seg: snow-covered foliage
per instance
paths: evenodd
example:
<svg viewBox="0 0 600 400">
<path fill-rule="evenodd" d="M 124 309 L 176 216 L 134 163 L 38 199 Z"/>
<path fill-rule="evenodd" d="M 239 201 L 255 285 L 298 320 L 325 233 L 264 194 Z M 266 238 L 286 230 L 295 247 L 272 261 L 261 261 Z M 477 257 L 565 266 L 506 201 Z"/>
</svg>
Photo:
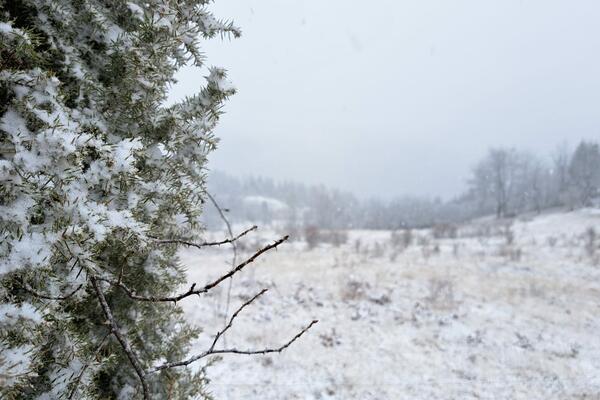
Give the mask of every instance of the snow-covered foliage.
<svg viewBox="0 0 600 400">
<path fill-rule="evenodd" d="M 208 1 L 188 0 L 102 1 L 50 0 L 13 0 L 0 3 L 0 280 L 0 398 L 139 398 L 141 382 L 111 332 L 90 282 L 91 277 L 118 279 L 139 293 L 168 293 L 185 279 L 176 257 L 176 245 L 157 245 L 155 238 L 189 238 L 198 234 L 204 186 L 203 166 L 216 141 L 212 134 L 222 102 L 235 91 L 220 68 L 212 68 L 198 94 L 170 107 L 163 106 L 167 90 L 178 68 L 188 63 L 204 65 L 198 41 L 215 36 L 241 33 L 231 23 L 219 21 L 205 8 Z M 177 305 L 136 303 L 118 290 L 100 283 L 122 330 L 127 333 L 143 367 L 182 357 L 197 332 L 187 326 Z M 152 398 L 187 398 L 203 392 L 204 376 L 181 367 L 146 377 Z"/>
</svg>

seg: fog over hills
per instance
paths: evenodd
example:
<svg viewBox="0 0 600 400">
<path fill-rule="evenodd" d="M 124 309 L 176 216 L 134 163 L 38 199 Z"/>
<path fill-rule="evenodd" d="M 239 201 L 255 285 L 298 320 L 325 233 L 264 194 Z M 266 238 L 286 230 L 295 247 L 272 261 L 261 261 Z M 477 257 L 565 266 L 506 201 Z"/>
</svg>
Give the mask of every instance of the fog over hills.
<svg viewBox="0 0 600 400">
<path fill-rule="evenodd" d="M 210 173 L 208 182 L 209 190 L 228 209 L 233 221 L 249 221 L 263 225 L 280 224 L 290 228 L 312 226 L 333 229 L 367 228 L 372 229 L 395 229 L 411 227 L 425 227 L 445 223 L 455 223 L 490 214 L 502 219 L 528 212 L 538 213 L 550 208 L 574 209 L 597 204 L 600 193 L 600 147 L 597 142 L 581 141 L 574 150 L 560 145 L 551 157 L 544 157 L 530 152 L 512 148 L 493 148 L 483 155 L 471 170 L 461 192 L 447 201 L 439 196 L 422 196 L 408 195 L 387 199 L 378 197 L 362 198 L 352 193 L 321 185 L 307 185 L 300 182 L 275 180 L 269 177 L 236 177 L 217 171 Z M 220 217 L 214 208 L 207 207 L 205 218 L 210 227 L 220 224 Z"/>
<path fill-rule="evenodd" d="M 210 4 L 219 15 L 229 16 L 244 29 L 241 39 L 208 41 L 204 49 L 210 64 L 228 68 L 230 78 L 239 91 L 224 107 L 225 114 L 215 132 L 221 139 L 220 149 L 211 155 L 211 167 L 238 176 L 251 172 L 256 175 L 330 186 L 353 192 L 361 198 L 376 196 L 388 199 L 407 194 L 450 198 L 462 192 L 470 169 L 490 146 L 518 147 L 548 157 L 563 140 L 573 148 L 579 139 L 600 140 L 600 74 L 600 2 L 589 0 L 566 2 L 559 0 L 446 1 L 442 0 L 408 1 L 375 0 L 363 5 L 343 0 L 314 1 L 234 0 Z M 205 71 L 187 67 L 178 76 L 180 83 L 171 91 L 171 100 L 192 93 L 204 83 Z"/>
</svg>

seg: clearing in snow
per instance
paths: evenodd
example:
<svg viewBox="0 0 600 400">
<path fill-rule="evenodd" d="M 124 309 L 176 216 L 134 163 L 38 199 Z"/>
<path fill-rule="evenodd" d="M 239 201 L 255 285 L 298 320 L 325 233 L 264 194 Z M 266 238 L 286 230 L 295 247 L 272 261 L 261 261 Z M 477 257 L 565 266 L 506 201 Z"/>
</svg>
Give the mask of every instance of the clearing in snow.
<svg viewBox="0 0 600 400">
<path fill-rule="evenodd" d="M 261 398 L 268 399 L 588 399 L 600 395 L 600 318 L 600 250 L 595 232 L 600 232 L 600 215 L 590 209 L 567 213 L 554 213 L 523 219 L 497 221 L 485 218 L 453 230 L 414 230 L 407 241 L 394 240 L 390 231 L 350 231 L 348 242 L 338 247 L 323 245 L 308 251 L 304 242 L 293 242 L 267 254 L 234 278 L 230 312 L 264 287 L 270 291 L 239 316 L 226 338 L 227 346 L 242 349 L 281 345 L 314 317 L 321 322 L 279 356 L 232 356 L 209 367 L 210 387 L 217 399 Z M 196 350 L 205 349 L 215 330 L 223 327 L 227 285 L 223 285 L 206 298 L 185 300 L 184 307 L 189 318 L 205 328 L 205 334 L 198 342 Z M 181 255 L 183 263 L 188 266 L 189 281 L 201 283 L 219 275 L 229 267 L 229 248 L 185 251 Z M 246 254 L 278 236 L 275 232 L 262 230 L 242 243 Z M 212 232 L 211 237 L 221 237 L 223 232 Z"/>
</svg>

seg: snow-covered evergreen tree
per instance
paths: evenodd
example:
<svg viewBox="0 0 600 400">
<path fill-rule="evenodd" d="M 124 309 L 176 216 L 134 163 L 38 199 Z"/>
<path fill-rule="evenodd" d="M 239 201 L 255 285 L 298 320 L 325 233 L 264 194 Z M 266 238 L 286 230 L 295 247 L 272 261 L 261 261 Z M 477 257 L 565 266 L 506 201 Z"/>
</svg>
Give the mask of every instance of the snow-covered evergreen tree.
<svg viewBox="0 0 600 400">
<path fill-rule="evenodd" d="M 0 397 L 7 399 L 112 398 L 190 398 L 203 393 L 204 377 L 184 366 L 149 372 L 155 365 L 184 358 L 197 332 L 183 320 L 181 309 L 173 302 L 138 301 L 131 296 L 169 295 L 185 279 L 176 257 L 177 244 L 159 242 L 161 238 L 194 238 L 198 233 L 204 186 L 203 166 L 216 141 L 211 134 L 223 101 L 234 92 L 222 69 L 211 68 L 206 84 L 197 95 L 170 107 L 164 106 L 167 90 L 178 68 L 187 63 L 203 64 L 198 42 L 203 38 L 240 33 L 231 23 L 219 21 L 206 10 L 206 0 L 3 0 L 0 4 L 0 280 Z"/>
</svg>

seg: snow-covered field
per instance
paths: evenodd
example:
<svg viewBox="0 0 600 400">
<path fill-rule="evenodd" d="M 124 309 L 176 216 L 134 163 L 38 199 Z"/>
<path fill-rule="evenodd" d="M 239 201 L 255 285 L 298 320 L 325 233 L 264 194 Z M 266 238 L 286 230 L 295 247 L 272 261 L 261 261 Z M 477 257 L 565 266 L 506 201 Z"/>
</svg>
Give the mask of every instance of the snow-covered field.
<svg viewBox="0 0 600 400">
<path fill-rule="evenodd" d="M 348 243 L 336 248 L 328 244 L 308 251 L 304 242 L 288 243 L 268 253 L 233 279 L 231 311 L 264 287 L 270 291 L 242 313 L 226 338 L 227 347 L 249 349 L 278 346 L 288 340 L 313 318 L 321 321 L 282 354 L 259 356 L 229 355 L 209 368 L 210 387 L 216 399 L 590 399 L 600 399 L 600 242 L 588 231 L 591 226 L 600 236 L 600 213 L 591 209 L 568 213 L 553 213 L 525 220 L 515 220 L 510 227 L 492 220 L 482 220 L 459 228 L 456 238 L 433 238 L 432 231 L 413 231 L 413 243 L 402 251 L 402 245 L 393 246 L 390 231 L 350 231 Z M 188 299 L 183 303 L 189 317 L 207 330 L 196 350 L 205 349 L 213 331 L 223 327 L 227 283 L 205 298 Z M 203 283 L 229 269 L 230 248 L 204 250 L 186 250 L 181 259 L 188 266 L 190 281 Z M 277 237 L 276 233 L 259 231 L 246 239 L 242 257 Z M 223 232 L 215 232 L 210 237 L 223 237 Z"/>
</svg>

